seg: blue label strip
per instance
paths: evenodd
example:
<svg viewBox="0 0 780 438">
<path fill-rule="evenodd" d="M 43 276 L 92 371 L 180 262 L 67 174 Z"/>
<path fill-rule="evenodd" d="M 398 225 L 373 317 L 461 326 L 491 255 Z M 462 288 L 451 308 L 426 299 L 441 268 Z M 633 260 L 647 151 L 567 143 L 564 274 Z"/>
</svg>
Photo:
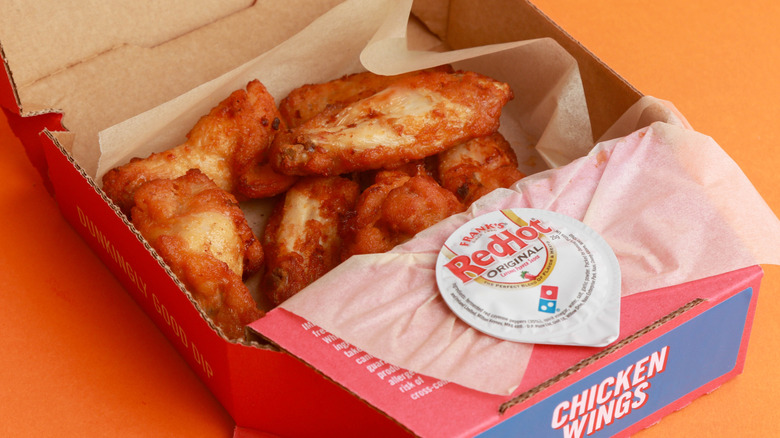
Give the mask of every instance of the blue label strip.
<svg viewBox="0 0 780 438">
<path fill-rule="evenodd" d="M 605 437 L 614 435 L 713 380 L 731 371 L 736 364 L 753 290 L 748 288 L 718 305 L 570 386 L 511 417 L 479 435 L 481 437 Z"/>
</svg>

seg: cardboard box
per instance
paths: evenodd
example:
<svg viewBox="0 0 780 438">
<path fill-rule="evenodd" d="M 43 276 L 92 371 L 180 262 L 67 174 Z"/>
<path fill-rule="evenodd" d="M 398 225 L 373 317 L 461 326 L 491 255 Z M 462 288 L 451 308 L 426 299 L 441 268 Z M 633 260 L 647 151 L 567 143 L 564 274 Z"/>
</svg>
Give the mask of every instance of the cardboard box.
<svg viewBox="0 0 780 438">
<path fill-rule="evenodd" d="M 626 434 L 650 424 L 741 371 L 761 275 L 760 267 L 749 268 L 674 287 L 678 300 L 657 305 L 652 292 L 635 297 L 624 305 L 649 309 L 641 320 L 623 320 L 630 336 L 602 352 L 556 347 L 542 349 L 544 368 L 521 394 L 509 398 L 488 395 L 434 380 L 378 362 L 290 315 L 293 325 L 300 327 L 304 349 L 289 348 L 292 355 L 265 344 L 241 345 L 225 341 L 207 323 L 178 282 L 110 205 L 78 158 L 81 148 L 96 147 L 98 131 L 164 102 L 270 49 L 331 6 L 320 2 L 300 9 L 286 1 L 285 7 L 309 13 L 274 35 L 257 34 L 253 19 L 281 9 L 269 6 L 217 3 L 182 20 L 180 12 L 189 9 L 170 7 L 177 14 L 149 14 L 142 10 L 116 11 L 109 8 L 91 11 L 103 26 L 93 30 L 101 39 L 75 34 L 73 40 L 92 44 L 59 44 L 39 38 L 50 34 L 36 28 L 36 15 L 29 10 L 5 14 L 0 41 L 8 81 L 1 82 L 0 101 L 33 162 L 68 220 L 139 303 L 236 420 L 238 436 L 256 429 L 284 436 L 405 435 L 442 436 L 471 435 L 500 436 L 522 430 L 534 436 L 558 436 L 574 428 L 590 436 L 589 425 L 601 435 Z M 414 13 L 453 48 L 551 36 L 578 61 L 595 139 L 642 96 L 529 3 L 507 0 L 488 7 L 467 2 L 432 1 L 416 3 Z M 150 28 L 164 30 L 160 34 L 142 35 L 120 25 L 139 21 L 124 14 L 141 14 Z M 218 35 L 244 51 L 218 56 L 219 49 L 206 43 Z M 573 405 L 594 422 L 563 421 Z M 319 355 L 327 358 L 317 371 L 293 356 L 320 363 Z M 171 57 L 193 66 L 185 74 Z M 134 45 L 120 44 L 141 35 L 148 41 L 132 41 Z M 63 27 L 76 19 L 60 15 Z M 604 399 L 603 409 L 591 400 Z M 630 392 L 632 403 L 620 396 Z M 714 347 L 712 339 L 726 340 Z"/>
</svg>

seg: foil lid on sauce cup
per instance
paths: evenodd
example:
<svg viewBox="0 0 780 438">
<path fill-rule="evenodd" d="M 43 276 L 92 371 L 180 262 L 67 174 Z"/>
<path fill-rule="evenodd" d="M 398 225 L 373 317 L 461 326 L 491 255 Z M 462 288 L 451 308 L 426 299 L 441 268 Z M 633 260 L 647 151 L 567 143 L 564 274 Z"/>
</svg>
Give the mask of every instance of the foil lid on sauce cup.
<svg viewBox="0 0 780 438">
<path fill-rule="evenodd" d="M 619 334 L 621 276 L 617 259 L 608 244 L 593 230 L 573 218 L 546 210 L 519 208 L 491 212 L 480 216 L 463 225 L 448 238 L 438 256 L 436 270 L 438 286 L 443 299 L 458 317 L 477 330 L 504 340 L 529 343 L 589 346 L 604 346 L 616 340 Z"/>
</svg>

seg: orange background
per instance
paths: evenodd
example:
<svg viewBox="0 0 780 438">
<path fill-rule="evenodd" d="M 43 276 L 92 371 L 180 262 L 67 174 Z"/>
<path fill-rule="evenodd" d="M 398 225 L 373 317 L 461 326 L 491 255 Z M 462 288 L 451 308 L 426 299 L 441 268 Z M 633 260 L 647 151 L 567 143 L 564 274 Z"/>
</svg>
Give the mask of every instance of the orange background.
<svg viewBox="0 0 780 438">
<path fill-rule="evenodd" d="M 0 198 L 0 422 L 1 436 L 160 436 L 223 437 L 231 435 L 234 423 L 149 320 L 65 222 L 9 129 L 5 117 L 0 116 L 0 143 L 2 147 Z M 780 117 L 780 46 L 780 3 L 770 0 L 748 2 L 665 0 L 642 2 L 635 0 L 591 0 L 572 7 L 572 2 L 537 0 L 535 4 L 643 93 L 672 101 L 698 131 L 710 135 L 734 158 L 775 212 L 780 212 L 780 162 L 778 124 Z M 780 303 L 775 298 L 780 291 L 780 268 L 767 265 L 744 374 L 638 435 L 644 438 L 704 436 L 719 437 L 776 435 L 776 394 L 780 394 L 777 341 L 780 337 Z"/>
</svg>

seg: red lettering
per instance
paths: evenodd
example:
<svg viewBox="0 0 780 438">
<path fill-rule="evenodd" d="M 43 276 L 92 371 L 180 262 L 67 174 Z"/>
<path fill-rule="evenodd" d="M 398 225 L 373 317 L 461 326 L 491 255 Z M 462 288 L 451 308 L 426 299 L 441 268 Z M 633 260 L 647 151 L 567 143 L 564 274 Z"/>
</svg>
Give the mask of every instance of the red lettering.
<svg viewBox="0 0 780 438">
<path fill-rule="evenodd" d="M 594 430 L 595 423 L 595 419 L 597 412 L 596 410 L 591 410 L 587 415 L 587 421 L 588 425 L 586 434 L 589 435 L 593 434 Z"/>
<path fill-rule="evenodd" d="M 495 260 L 489 252 L 484 250 L 478 250 L 473 253 L 472 260 L 481 266 L 486 266 L 494 262 Z"/>
<path fill-rule="evenodd" d="M 587 407 L 588 410 L 592 410 L 595 406 L 596 396 L 598 388 L 598 385 L 593 385 L 589 390 L 588 402 Z"/>
<path fill-rule="evenodd" d="M 638 409 L 644 406 L 647 401 L 648 395 L 647 397 L 646 391 L 651 386 L 650 382 L 643 382 L 634 389 L 634 396 L 636 399 L 632 402 L 631 409 Z"/>
<path fill-rule="evenodd" d="M 586 407 L 587 401 L 588 391 L 587 389 L 581 393 L 576 395 L 572 398 L 569 419 L 571 421 L 580 416 L 584 415 L 587 411 Z"/>
<path fill-rule="evenodd" d="M 553 231 L 553 229 L 542 226 L 540 221 L 541 220 L 535 219 L 531 221 L 530 220 L 530 225 L 536 230 L 541 233 L 549 233 Z"/>
<path fill-rule="evenodd" d="M 520 227 L 516 233 L 519 238 L 526 240 L 533 240 L 537 238 L 539 233 L 536 229 L 529 227 Z"/>
<path fill-rule="evenodd" d="M 665 345 L 661 350 L 653 353 L 650 360 L 650 364 L 648 368 L 647 375 L 648 379 L 652 377 L 657 373 L 664 372 L 667 361 L 667 354 L 669 347 Z"/>
<path fill-rule="evenodd" d="M 608 404 L 599 406 L 598 411 L 596 419 L 596 424 L 594 430 L 598 431 L 602 430 L 605 426 L 608 426 L 614 422 L 615 400 L 616 399 L 612 399 Z"/>
<path fill-rule="evenodd" d="M 623 417 L 631 412 L 632 392 L 626 392 L 617 397 L 617 405 L 615 411 L 615 418 L 619 419 Z"/>
<path fill-rule="evenodd" d="M 585 432 L 586 419 L 587 418 L 583 417 L 565 425 L 563 434 L 565 438 L 578 438 L 583 437 Z"/>
<path fill-rule="evenodd" d="M 493 254 L 499 257 L 511 255 L 528 245 L 520 238 L 508 230 L 505 230 L 500 233 L 490 236 L 491 242 L 487 244 L 487 249 Z M 515 243 L 518 247 L 516 250 L 510 243 Z M 504 235 L 504 238 L 500 237 Z"/>
<path fill-rule="evenodd" d="M 650 359 L 649 355 L 638 361 L 635 365 L 632 384 L 636 385 L 639 383 L 644 382 L 647 378 L 645 374 L 646 369 L 645 365 Z"/>
<path fill-rule="evenodd" d="M 539 220 L 533 220 L 530 226 L 521 227 L 514 232 L 508 229 L 489 236 L 489 241 L 486 246 L 486 250 L 475 251 L 471 256 L 458 255 L 444 265 L 462 282 L 466 283 L 482 275 L 486 270 L 482 267 L 487 267 L 495 262 L 495 257 L 506 257 L 511 256 L 529 245 L 526 241 L 537 240 L 540 232 L 548 232 L 553 231 L 541 225 Z M 504 229 L 504 223 L 488 224 L 473 229 L 469 235 L 462 238 L 459 245 L 468 246 L 471 241 L 479 236 L 481 231 L 488 231 L 492 229 Z"/>
<path fill-rule="evenodd" d="M 471 264 L 471 260 L 468 256 L 460 255 L 455 257 L 444 265 L 459 279 L 465 283 L 468 282 L 482 274 L 486 270 L 478 266 Z"/>
</svg>

